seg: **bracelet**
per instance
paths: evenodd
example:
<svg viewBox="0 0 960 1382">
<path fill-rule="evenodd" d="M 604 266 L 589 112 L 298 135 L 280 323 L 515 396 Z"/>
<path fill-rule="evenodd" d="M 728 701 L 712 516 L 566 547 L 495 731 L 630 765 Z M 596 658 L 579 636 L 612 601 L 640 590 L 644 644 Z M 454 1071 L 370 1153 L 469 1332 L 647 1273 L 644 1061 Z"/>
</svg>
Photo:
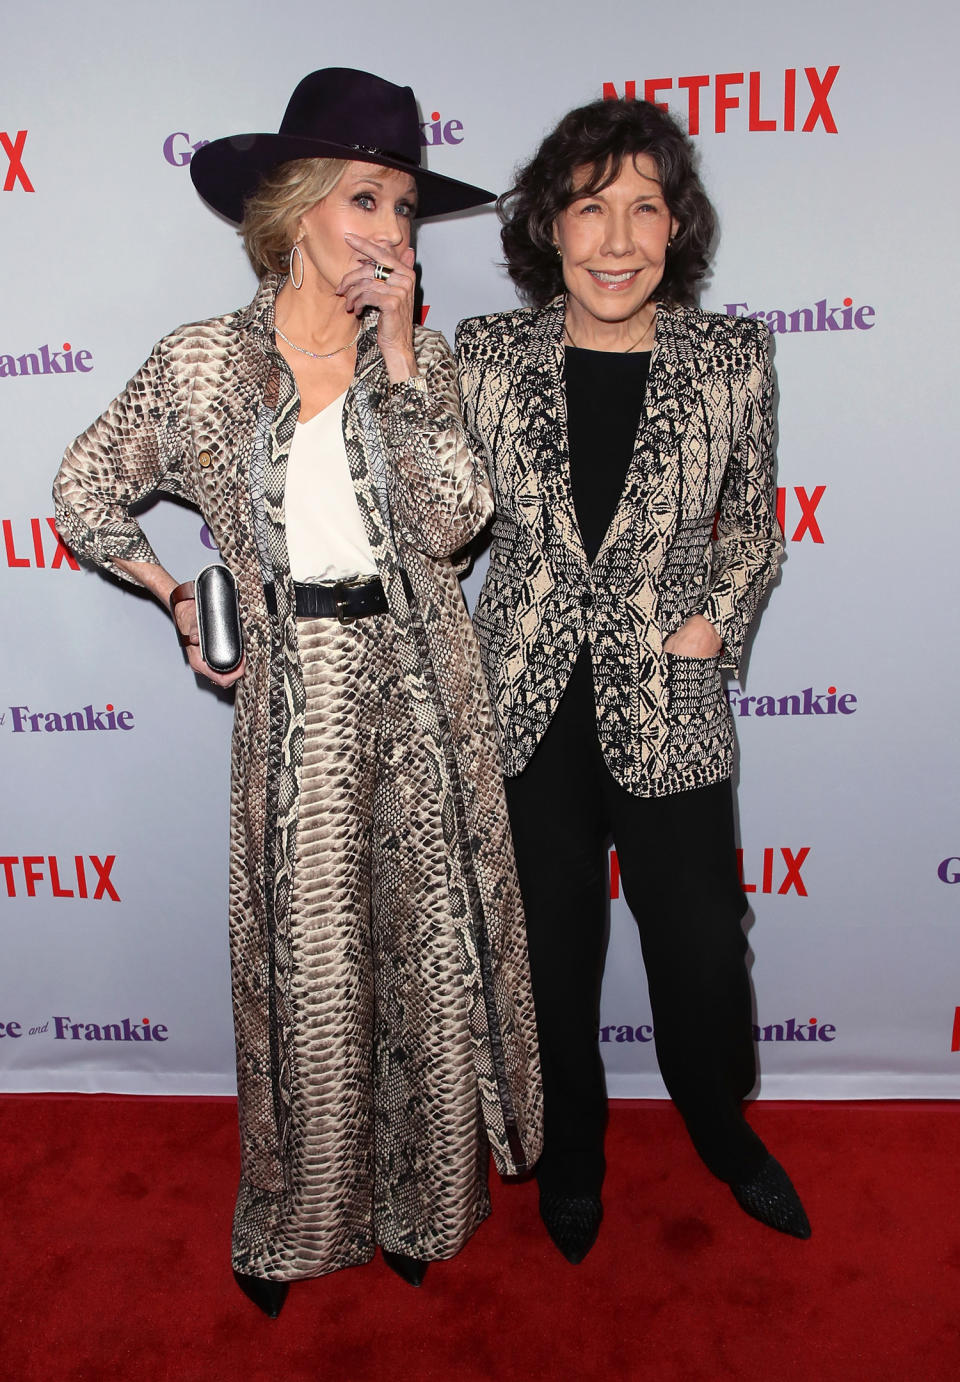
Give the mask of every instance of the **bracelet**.
<svg viewBox="0 0 960 1382">
<path fill-rule="evenodd" d="M 168 598 L 168 602 L 180 646 L 185 647 L 197 644 L 199 640 L 186 635 L 182 634 L 177 623 L 175 612 L 176 605 L 182 602 L 195 600 L 195 588 L 194 581 L 190 580 L 176 586 L 171 592 Z"/>
<path fill-rule="evenodd" d="M 411 393 L 425 395 L 428 391 L 427 381 L 422 374 L 408 376 L 405 380 L 388 383 L 387 397 L 391 399 L 410 395 Z"/>
</svg>

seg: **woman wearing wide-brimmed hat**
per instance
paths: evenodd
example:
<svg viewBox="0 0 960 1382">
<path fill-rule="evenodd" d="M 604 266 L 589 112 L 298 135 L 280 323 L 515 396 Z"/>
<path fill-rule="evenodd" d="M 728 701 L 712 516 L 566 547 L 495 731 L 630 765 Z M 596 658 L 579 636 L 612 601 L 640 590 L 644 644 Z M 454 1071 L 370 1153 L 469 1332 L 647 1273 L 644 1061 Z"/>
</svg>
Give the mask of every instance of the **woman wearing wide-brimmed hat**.
<svg viewBox="0 0 960 1382">
<path fill-rule="evenodd" d="M 261 284 L 249 307 L 177 330 L 162 340 L 125 390 L 68 450 L 54 486 L 59 528 L 77 552 L 146 588 L 171 609 L 191 667 L 223 687 L 236 682 L 231 821 L 230 924 L 242 1154 L 232 1260 L 240 1287 L 271 1316 L 279 1313 L 289 1281 L 367 1261 L 379 1244 L 396 1272 L 418 1285 L 428 1262 L 453 1256 L 487 1213 L 486 1144 L 505 1173 L 533 1164 L 539 1150 L 540 1094 L 523 925 L 489 705 L 453 557 L 485 524 L 493 507 L 488 479 L 463 434 L 451 353 L 440 335 L 413 325 L 412 219 L 486 203 L 492 194 L 420 168 L 418 114 L 412 92 L 364 72 L 329 68 L 304 78 L 291 98 L 279 133 L 218 140 L 199 150 L 190 168 L 202 197 L 240 228 Z M 193 593 L 160 565 L 129 509 L 153 493 L 174 494 L 198 506 L 239 586 L 246 657 L 235 673 L 217 674 L 200 658 Z"/>
</svg>

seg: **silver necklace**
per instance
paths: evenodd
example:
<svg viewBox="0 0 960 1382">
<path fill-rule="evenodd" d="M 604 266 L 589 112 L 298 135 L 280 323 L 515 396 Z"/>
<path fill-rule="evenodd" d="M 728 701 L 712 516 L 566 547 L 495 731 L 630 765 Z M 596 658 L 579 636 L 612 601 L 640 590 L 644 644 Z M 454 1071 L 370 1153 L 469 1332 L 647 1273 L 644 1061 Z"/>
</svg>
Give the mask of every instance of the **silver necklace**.
<svg viewBox="0 0 960 1382">
<path fill-rule="evenodd" d="M 356 344 L 363 328 L 359 327 L 356 336 L 349 342 L 330 352 L 324 353 L 313 352 L 295 343 L 275 324 L 275 333 L 287 344 L 296 351 L 314 359 L 326 359 L 331 358 Z"/>
<path fill-rule="evenodd" d="M 637 341 L 625 351 L 619 353 L 630 353 L 643 343 L 655 325 L 656 317 L 655 313 L 653 319 Z M 571 345 L 580 350 L 565 322 L 564 327 L 564 332 Z"/>
</svg>

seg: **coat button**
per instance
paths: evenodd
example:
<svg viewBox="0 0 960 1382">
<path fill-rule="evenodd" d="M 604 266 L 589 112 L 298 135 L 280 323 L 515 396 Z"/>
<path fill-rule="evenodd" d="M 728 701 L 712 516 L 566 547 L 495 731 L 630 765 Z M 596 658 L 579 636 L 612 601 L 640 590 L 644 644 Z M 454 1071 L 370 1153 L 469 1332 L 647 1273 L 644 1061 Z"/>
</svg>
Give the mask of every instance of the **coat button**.
<svg viewBox="0 0 960 1382">
<path fill-rule="evenodd" d="M 591 608 L 594 602 L 593 595 L 589 592 L 582 592 L 580 595 L 580 604 L 583 609 L 587 609 Z"/>
<path fill-rule="evenodd" d="M 211 453 L 207 450 L 203 450 L 199 452 L 197 459 L 200 466 L 207 469 L 212 463 L 212 458 Z"/>
</svg>

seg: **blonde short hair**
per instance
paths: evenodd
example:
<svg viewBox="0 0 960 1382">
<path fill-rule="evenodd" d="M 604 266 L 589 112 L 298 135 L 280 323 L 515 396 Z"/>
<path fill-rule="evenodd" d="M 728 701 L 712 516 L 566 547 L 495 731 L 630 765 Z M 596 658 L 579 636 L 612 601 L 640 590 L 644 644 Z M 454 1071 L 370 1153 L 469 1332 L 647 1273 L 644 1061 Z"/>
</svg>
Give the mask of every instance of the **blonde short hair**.
<svg viewBox="0 0 960 1382">
<path fill-rule="evenodd" d="M 254 271 L 262 278 L 267 272 L 286 273 L 291 247 L 296 238 L 297 223 L 302 215 L 332 191 L 339 181 L 348 165 L 346 160 L 330 158 L 310 158 L 289 161 L 279 165 L 263 178 L 256 191 L 245 203 L 243 220 L 239 231 Z"/>
</svg>

